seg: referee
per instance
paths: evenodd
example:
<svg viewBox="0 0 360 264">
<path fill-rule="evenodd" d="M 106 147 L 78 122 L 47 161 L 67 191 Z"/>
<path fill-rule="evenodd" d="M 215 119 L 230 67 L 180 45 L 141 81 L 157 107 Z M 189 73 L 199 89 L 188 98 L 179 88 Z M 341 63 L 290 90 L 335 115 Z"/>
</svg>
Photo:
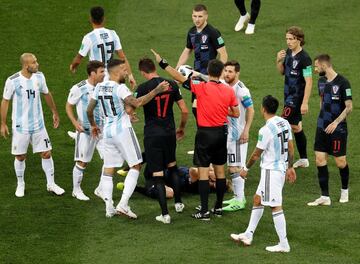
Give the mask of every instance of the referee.
<svg viewBox="0 0 360 264">
<path fill-rule="evenodd" d="M 226 183 L 224 165 L 227 160 L 227 116 L 236 117 L 240 115 L 238 104 L 234 91 L 231 87 L 221 83 L 219 79 L 222 74 L 225 65 L 220 61 L 216 59 L 209 61 L 208 68 L 209 82 L 203 82 L 187 79 L 170 66 L 159 54 L 152 50 L 160 67 L 164 69 L 176 80 L 183 84 L 183 87 L 189 90 L 196 95 L 198 101 L 197 105 L 198 109 L 198 127 L 195 142 L 194 165 L 199 168 L 199 189 L 201 204 L 201 209 L 192 215 L 193 218 L 203 220 L 210 220 L 210 214 L 208 210 L 209 181 L 208 176 L 210 163 L 212 163 L 214 168 L 216 179 L 216 195 L 217 197 L 214 209 L 212 211 L 216 216 L 222 216 L 222 203 L 224 194 L 226 190 Z"/>
<path fill-rule="evenodd" d="M 349 179 L 349 169 L 346 158 L 347 135 L 348 135 L 346 118 L 352 112 L 352 94 L 350 84 L 346 78 L 336 72 L 333 68 L 330 56 L 326 54 L 322 54 L 315 58 L 315 70 L 321 77 L 318 82 L 319 93 L 321 100 L 321 107 L 318 119 L 314 146 L 319 183 L 321 190 L 321 196 L 313 202 L 308 203 L 308 206 L 331 205 L 328 186 L 329 174 L 327 164 L 328 155 L 332 155 L 339 170 L 342 185 L 339 203 L 345 203 L 349 201 L 348 187 Z"/>
</svg>

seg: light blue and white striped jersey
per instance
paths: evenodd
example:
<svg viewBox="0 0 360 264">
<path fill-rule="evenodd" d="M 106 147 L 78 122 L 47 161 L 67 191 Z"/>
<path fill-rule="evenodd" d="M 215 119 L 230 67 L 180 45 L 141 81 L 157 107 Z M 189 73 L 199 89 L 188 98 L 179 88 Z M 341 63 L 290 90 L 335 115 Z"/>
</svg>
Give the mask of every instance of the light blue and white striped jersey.
<svg viewBox="0 0 360 264">
<path fill-rule="evenodd" d="M 84 128 L 85 132 L 89 134 L 91 126 L 87 116 L 87 108 L 90 100 L 94 91 L 95 87 L 86 80 L 84 80 L 71 87 L 67 102 L 72 105 L 76 105 L 76 109 L 78 120 Z M 94 110 L 94 115 L 95 121 L 98 127 L 103 128 L 103 118 L 100 112 L 100 105 L 97 105 Z"/>
<path fill-rule="evenodd" d="M 25 77 L 19 71 L 7 79 L 4 87 L 3 98 L 7 100 L 13 99 L 12 108 L 12 129 L 24 134 L 30 134 L 38 131 L 44 128 L 44 121 L 40 93 L 47 94 L 49 93 L 44 75 L 40 72 L 34 73 L 29 79 Z"/>
<path fill-rule="evenodd" d="M 253 106 L 253 103 L 249 89 L 240 81 L 238 81 L 232 88 L 234 89 L 235 95 L 239 103 L 240 116 L 238 118 L 228 117 L 229 126 L 228 127 L 228 141 L 235 141 L 239 140 L 242 133 L 246 124 L 246 109 Z"/>
<path fill-rule="evenodd" d="M 119 84 L 113 81 L 105 81 L 96 85 L 92 98 L 97 101 L 97 103 L 100 107 L 102 114 L 105 119 L 103 133 L 103 138 L 111 138 L 119 134 L 126 128 L 132 127 L 129 116 L 125 111 L 124 104 L 124 99 L 132 94 L 128 87 L 124 84 Z"/>
<path fill-rule="evenodd" d="M 266 123 L 259 131 L 257 146 L 256 147 L 264 150 L 261 156 L 261 162 L 260 167 L 264 169 L 276 170 L 280 171 L 285 172 L 287 168 L 288 154 L 288 141 L 292 139 L 291 127 L 287 120 L 277 116 L 275 116 L 269 119 L 268 119 Z"/>
<path fill-rule="evenodd" d="M 107 64 L 113 56 L 114 51 L 121 50 L 122 48 L 119 36 L 117 34 L 114 30 L 110 30 L 105 28 L 97 28 L 92 31 L 84 36 L 80 49 L 78 53 L 85 58 L 89 53 L 89 60 L 91 61 L 95 60 L 100 61 L 104 63 L 106 68 Z"/>
</svg>

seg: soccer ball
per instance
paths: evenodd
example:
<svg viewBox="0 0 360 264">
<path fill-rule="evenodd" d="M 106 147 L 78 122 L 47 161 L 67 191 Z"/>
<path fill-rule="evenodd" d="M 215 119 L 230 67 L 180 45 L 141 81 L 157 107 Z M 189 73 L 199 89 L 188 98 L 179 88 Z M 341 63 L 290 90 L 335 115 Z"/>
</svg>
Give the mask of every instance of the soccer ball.
<svg viewBox="0 0 360 264">
<path fill-rule="evenodd" d="M 187 65 L 182 65 L 178 68 L 178 72 L 182 74 L 184 77 L 188 78 L 188 76 L 192 73 L 192 69 L 193 70 L 191 66 Z"/>
</svg>

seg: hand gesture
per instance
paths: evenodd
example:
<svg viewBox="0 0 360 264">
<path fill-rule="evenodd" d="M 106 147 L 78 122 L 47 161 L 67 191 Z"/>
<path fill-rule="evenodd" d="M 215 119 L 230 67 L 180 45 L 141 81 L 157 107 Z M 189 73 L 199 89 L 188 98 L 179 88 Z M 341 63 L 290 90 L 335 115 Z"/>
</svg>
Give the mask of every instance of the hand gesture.
<svg viewBox="0 0 360 264">
<path fill-rule="evenodd" d="M 162 59 L 160 55 L 156 52 L 154 51 L 156 50 L 151 49 L 151 51 L 154 55 L 155 56 L 155 60 L 159 63 Z"/>
<path fill-rule="evenodd" d="M 279 63 L 283 61 L 286 55 L 286 51 L 284 50 L 280 50 L 277 54 L 277 62 Z"/>
</svg>

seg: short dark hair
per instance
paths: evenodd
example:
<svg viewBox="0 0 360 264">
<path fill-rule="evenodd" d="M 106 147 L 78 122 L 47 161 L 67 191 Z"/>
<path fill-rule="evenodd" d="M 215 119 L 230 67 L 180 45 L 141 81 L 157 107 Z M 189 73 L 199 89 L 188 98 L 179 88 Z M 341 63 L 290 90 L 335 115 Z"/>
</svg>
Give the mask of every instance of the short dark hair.
<svg viewBox="0 0 360 264">
<path fill-rule="evenodd" d="M 95 61 L 89 61 L 87 65 L 87 73 L 89 77 L 91 74 L 91 72 L 95 72 L 96 74 L 97 69 L 102 67 L 105 68 L 104 63 L 99 61 L 93 60 Z"/>
<path fill-rule="evenodd" d="M 93 23 L 98 25 L 104 22 L 104 17 L 105 11 L 104 10 L 101 6 L 91 7 L 90 12 L 91 18 Z"/>
<path fill-rule="evenodd" d="M 154 63 L 150 58 L 144 57 L 139 60 L 138 66 L 139 70 L 144 72 L 147 73 L 151 73 L 156 71 L 156 67 Z"/>
<path fill-rule="evenodd" d="M 238 72 L 240 72 L 240 65 L 238 61 L 234 60 L 229 60 L 231 61 L 227 61 L 224 65 L 224 67 L 230 66 L 234 66 L 235 67 L 235 71 Z"/>
<path fill-rule="evenodd" d="M 314 60 L 314 61 L 318 60 L 318 62 L 325 62 L 329 65 L 332 65 L 332 61 L 330 55 L 326 54 L 319 54 L 321 55 L 317 55 Z"/>
<path fill-rule="evenodd" d="M 193 9 L 193 11 L 199 12 L 203 11 L 207 12 L 207 7 L 205 5 L 201 4 L 196 4 Z"/>
<path fill-rule="evenodd" d="M 300 41 L 300 45 L 303 46 L 305 45 L 305 38 L 303 30 L 300 27 L 294 26 L 291 27 L 286 30 L 286 33 L 288 33 L 293 35 L 297 38 L 296 39 Z"/>
<path fill-rule="evenodd" d="M 264 97 L 262 102 L 262 106 L 265 110 L 267 113 L 271 114 L 275 114 L 277 110 L 279 105 L 279 101 L 274 97 L 272 95 L 268 95 Z"/>
<path fill-rule="evenodd" d="M 224 68 L 224 64 L 219 60 L 218 59 L 214 59 L 209 61 L 207 69 L 209 76 L 216 77 L 220 77 L 222 73 Z"/>
<path fill-rule="evenodd" d="M 110 60 L 110 61 L 107 66 L 107 70 L 110 72 L 112 69 L 113 68 L 120 65 L 125 64 L 125 60 L 117 59 L 114 59 Z"/>
</svg>

